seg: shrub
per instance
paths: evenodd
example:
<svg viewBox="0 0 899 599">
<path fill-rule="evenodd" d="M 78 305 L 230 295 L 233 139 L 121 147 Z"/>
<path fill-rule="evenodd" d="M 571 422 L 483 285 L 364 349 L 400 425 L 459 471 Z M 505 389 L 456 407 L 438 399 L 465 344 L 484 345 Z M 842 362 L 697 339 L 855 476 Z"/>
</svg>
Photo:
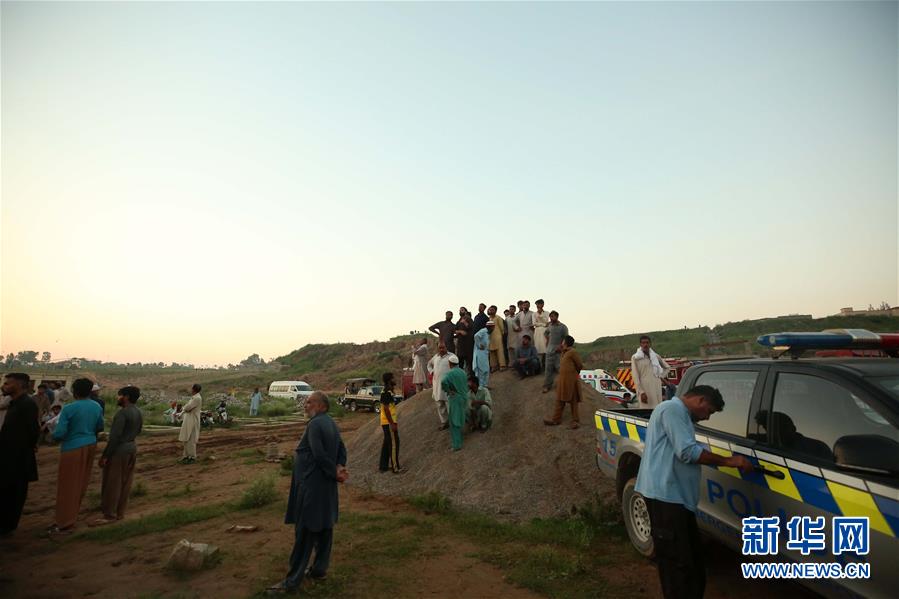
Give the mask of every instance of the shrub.
<svg viewBox="0 0 899 599">
<path fill-rule="evenodd" d="M 451 501 L 448 497 L 444 496 L 437 492 L 433 491 L 428 493 L 411 497 L 409 500 L 411 504 L 427 513 L 448 513 L 451 508 Z"/>
<path fill-rule="evenodd" d="M 286 476 L 291 475 L 293 471 L 295 455 L 291 453 L 283 460 L 282 460 L 280 465 L 281 475 Z"/>
<path fill-rule="evenodd" d="M 135 482 L 131 490 L 131 497 L 142 497 L 147 495 L 148 491 L 147 487 L 143 480 L 138 480 L 140 481 Z"/>
<path fill-rule="evenodd" d="M 273 502 L 277 499 L 277 490 L 275 486 L 275 479 L 271 476 L 265 476 L 255 480 L 245 492 L 238 503 L 238 509 L 251 509 L 265 506 Z"/>
</svg>

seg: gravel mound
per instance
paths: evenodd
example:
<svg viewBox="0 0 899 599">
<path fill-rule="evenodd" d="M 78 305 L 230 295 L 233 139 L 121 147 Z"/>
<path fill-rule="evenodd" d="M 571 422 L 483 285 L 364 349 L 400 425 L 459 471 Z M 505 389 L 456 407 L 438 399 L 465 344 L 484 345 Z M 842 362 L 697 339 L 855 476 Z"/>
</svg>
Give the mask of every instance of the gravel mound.
<svg viewBox="0 0 899 599">
<path fill-rule="evenodd" d="M 383 433 L 376 415 L 359 429 L 348 444 L 348 467 L 351 473 L 350 484 L 382 494 L 409 496 L 435 491 L 449 497 L 454 505 L 472 508 L 517 519 L 569 514 L 577 507 L 592 502 L 597 495 L 606 500 L 614 495 L 614 483 L 600 474 L 595 462 L 597 436 L 592 412 L 599 408 L 616 407 L 614 403 L 590 388 L 584 387 L 585 401 L 580 404 L 581 429 L 569 430 L 570 412 L 563 415 L 563 425 L 551 427 L 543 425 L 543 418 L 551 415 L 555 392 L 541 394 L 542 376 L 519 380 L 514 373 L 508 371 L 491 375 L 491 391 L 494 402 L 494 424 L 486 433 L 466 432 L 462 451 L 451 452 L 449 431 L 438 431 L 439 422 L 431 391 L 426 390 L 401 403 L 397 410 L 400 440 L 400 464 L 409 471 L 400 475 L 377 471 Z"/>
</svg>

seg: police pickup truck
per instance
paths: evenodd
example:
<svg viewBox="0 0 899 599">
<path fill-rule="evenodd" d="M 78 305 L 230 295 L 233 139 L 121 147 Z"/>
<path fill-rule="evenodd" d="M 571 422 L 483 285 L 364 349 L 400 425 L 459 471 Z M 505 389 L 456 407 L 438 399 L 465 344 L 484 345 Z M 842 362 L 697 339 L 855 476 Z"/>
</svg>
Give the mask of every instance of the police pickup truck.
<svg viewBox="0 0 899 599">
<path fill-rule="evenodd" d="M 688 370 L 677 389 L 681 393 L 698 384 L 719 388 L 725 400 L 725 410 L 696 425 L 696 440 L 709 451 L 724 456 L 743 454 L 758 467 L 748 475 L 729 467 L 703 466 L 697 520 L 701 530 L 740 552 L 742 548 L 742 518 L 780 516 L 778 554 L 767 559 L 783 563 L 868 563 L 870 579 L 825 579 L 800 581 L 817 592 L 830 596 L 896 597 L 899 586 L 899 363 L 899 359 L 866 357 L 798 358 L 802 349 L 824 348 L 834 353 L 837 347 L 876 349 L 893 356 L 899 345 L 899 335 L 877 335 L 862 331 L 851 331 L 834 340 L 838 333 L 780 334 L 760 337 L 758 342 L 778 350 L 787 346 L 792 358 L 738 360 L 697 365 Z M 646 501 L 634 490 L 651 409 L 617 409 L 596 411 L 597 463 L 603 474 L 614 478 L 628 534 L 635 548 L 646 557 L 654 554 Z M 825 517 L 828 538 L 833 516 L 861 516 L 869 518 L 869 550 L 867 555 L 833 554 L 830 546 L 807 555 L 786 548 L 786 522 L 794 516 Z M 765 561 L 747 557 L 743 561 Z"/>
</svg>

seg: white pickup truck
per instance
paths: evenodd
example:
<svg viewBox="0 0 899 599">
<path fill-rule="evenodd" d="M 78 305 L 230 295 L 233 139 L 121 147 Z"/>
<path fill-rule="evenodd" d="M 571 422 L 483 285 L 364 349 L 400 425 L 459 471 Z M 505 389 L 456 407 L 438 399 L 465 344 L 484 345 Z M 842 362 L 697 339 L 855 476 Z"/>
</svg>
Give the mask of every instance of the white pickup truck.
<svg viewBox="0 0 899 599">
<path fill-rule="evenodd" d="M 755 473 L 743 474 L 734 468 L 703 466 L 697 520 L 701 530 L 740 552 L 743 517 L 780 516 L 782 524 L 791 516 L 825 516 L 829 531 L 832 516 L 864 516 L 870 520 L 870 552 L 864 556 L 823 552 L 804 556 L 780 543 L 777 562 L 869 563 L 870 579 L 836 578 L 800 581 L 817 592 L 830 596 L 897 597 L 899 582 L 899 358 L 814 358 L 810 359 L 755 359 L 691 366 L 678 387 L 680 393 L 698 384 L 716 386 L 725 397 L 725 409 L 696 426 L 696 440 L 710 451 L 726 456 L 739 452 L 759 467 Z M 643 451 L 650 409 L 597 410 L 597 463 L 604 475 L 614 478 L 631 544 L 647 557 L 653 554 L 650 522 L 645 501 L 634 489 Z"/>
</svg>

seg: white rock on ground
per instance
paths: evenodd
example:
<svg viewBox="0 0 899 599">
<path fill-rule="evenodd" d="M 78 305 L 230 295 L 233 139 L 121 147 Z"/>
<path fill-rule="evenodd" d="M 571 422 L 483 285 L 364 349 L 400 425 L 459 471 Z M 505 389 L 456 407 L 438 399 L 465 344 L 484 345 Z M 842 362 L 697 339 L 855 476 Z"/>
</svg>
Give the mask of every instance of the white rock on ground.
<svg viewBox="0 0 899 599">
<path fill-rule="evenodd" d="M 186 571 L 199 570 L 212 558 L 218 554 L 218 547 L 204 543 L 190 543 L 187 539 L 182 539 L 175 546 L 167 562 L 166 566 L 173 569 Z"/>
</svg>

